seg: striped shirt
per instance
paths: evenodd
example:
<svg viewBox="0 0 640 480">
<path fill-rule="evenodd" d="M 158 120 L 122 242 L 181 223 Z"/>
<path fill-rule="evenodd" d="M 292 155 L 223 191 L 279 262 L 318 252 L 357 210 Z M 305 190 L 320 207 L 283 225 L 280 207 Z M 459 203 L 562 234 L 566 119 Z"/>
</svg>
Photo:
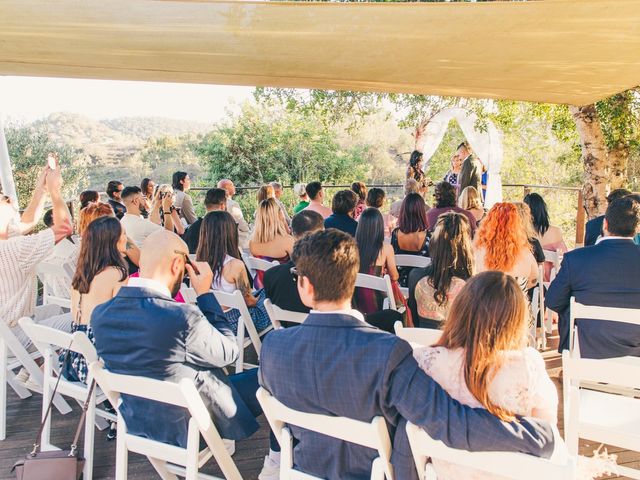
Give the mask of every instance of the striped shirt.
<svg viewBox="0 0 640 480">
<path fill-rule="evenodd" d="M 36 301 L 36 265 L 52 253 L 55 242 L 54 230 L 48 229 L 37 234 L 13 237 L 6 240 L 0 240 L 0 318 L 11 327 L 16 326 L 20 317 L 33 315 Z"/>
</svg>

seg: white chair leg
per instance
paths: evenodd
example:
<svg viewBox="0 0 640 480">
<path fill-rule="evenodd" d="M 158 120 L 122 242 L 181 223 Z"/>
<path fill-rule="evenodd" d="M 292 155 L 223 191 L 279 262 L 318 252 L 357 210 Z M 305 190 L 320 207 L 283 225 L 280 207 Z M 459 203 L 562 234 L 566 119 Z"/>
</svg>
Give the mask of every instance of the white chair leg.
<svg viewBox="0 0 640 480">
<path fill-rule="evenodd" d="M 92 480 L 95 433 L 94 424 L 96 419 L 95 390 L 91 396 L 88 406 L 87 411 L 84 428 L 85 429 L 84 436 L 84 450 L 85 464 L 83 474 L 83 480 Z"/>
<path fill-rule="evenodd" d="M 149 461 L 152 465 L 162 480 L 178 480 L 178 477 L 172 473 L 167 469 L 167 464 L 165 461 L 161 460 L 151 457 L 147 457 Z M 197 472 L 195 477 L 197 479 Z"/>
<path fill-rule="evenodd" d="M 244 368 L 244 346 L 245 326 L 241 315 L 238 320 L 237 333 L 236 338 L 239 349 L 238 360 L 237 358 L 235 373 L 239 373 L 243 372 Z"/>
<path fill-rule="evenodd" d="M 4 440 L 6 437 L 6 421 L 7 399 L 7 391 L 6 387 L 7 383 L 7 370 L 8 352 L 6 344 L 3 338 L 0 335 L 0 440 Z"/>
<path fill-rule="evenodd" d="M 49 403 L 52 397 L 53 387 L 51 384 L 51 375 L 43 375 L 42 380 L 42 404 L 41 419 L 44 419 L 45 415 L 47 412 Z M 51 425 L 51 412 L 45 421 L 40 440 L 41 447 L 43 451 L 53 450 L 50 439 Z M 48 349 L 43 352 L 44 356 L 44 372 L 51 372 L 51 353 Z"/>
<path fill-rule="evenodd" d="M 128 466 L 128 452 L 126 444 L 126 431 L 122 417 L 118 414 L 117 429 L 116 461 L 115 480 L 127 480 Z"/>
</svg>

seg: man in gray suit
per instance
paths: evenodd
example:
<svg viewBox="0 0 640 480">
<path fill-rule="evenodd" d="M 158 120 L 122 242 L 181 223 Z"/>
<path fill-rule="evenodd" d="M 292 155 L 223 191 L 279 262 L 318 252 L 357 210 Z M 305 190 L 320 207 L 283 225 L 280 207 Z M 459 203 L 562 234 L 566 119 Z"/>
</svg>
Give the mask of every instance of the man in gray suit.
<svg viewBox="0 0 640 480">
<path fill-rule="evenodd" d="M 482 179 L 483 167 L 481 162 L 473 156 L 467 142 L 466 141 L 461 143 L 458 147 L 456 155 L 463 160 L 458 182 L 459 187 L 458 196 L 467 186 L 473 186 L 480 193 L 482 193 Z"/>
<path fill-rule="evenodd" d="M 456 402 L 435 382 L 422 371 L 414 359 L 411 346 L 396 336 L 381 331 L 365 323 L 361 314 L 351 309 L 351 299 L 359 266 L 359 256 L 356 242 L 347 234 L 331 228 L 303 238 L 295 244 L 292 258 L 296 264 L 298 290 L 303 302 L 312 309 L 306 321 L 300 326 L 272 332 L 265 338 L 261 351 L 260 384 L 285 405 L 304 412 L 346 417 L 368 422 L 376 416 L 383 416 L 394 441 L 393 464 L 396 478 L 400 480 L 418 479 L 406 436 L 405 428 L 407 420 L 425 429 L 433 437 L 452 447 L 474 451 L 516 451 L 547 457 L 551 455 L 554 445 L 551 427 L 546 423 L 527 418 L 509 423 L 501 421 L 483 409 L 473 409 Z M 370 478 L 371 464 L 377 453 L 373 450 L 291 426 L 294 442 L 294 462 L 303 472 L 331 480 L 362 480 Z"/>
</svg>

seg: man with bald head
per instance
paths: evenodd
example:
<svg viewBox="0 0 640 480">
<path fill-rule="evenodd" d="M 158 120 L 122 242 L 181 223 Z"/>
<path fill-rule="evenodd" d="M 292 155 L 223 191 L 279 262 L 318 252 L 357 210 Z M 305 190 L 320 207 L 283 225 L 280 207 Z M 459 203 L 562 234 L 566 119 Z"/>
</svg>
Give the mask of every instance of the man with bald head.
<svg viewBox="0 0 640 480">
<path fill-rule="evenodd" d="M 223 179 L 218 182 L 217 187 L 223 189 L 227 192 L 227 197 L 226 210 L 232 215 L 238 226 L 238 239 L 240 248 L 244 250 L 248 249 L 249 243 L 249 227 L 243 216 L 242 210 L 237 202 L 232 199 L 236 192 L 235 186 L 231 180 L 227 179 Z"/>
<path fill-rule="evenodd" d="M 234 335 L 211 289 L 213 273 L 206 262 L 195 262 L 198 273 L 187 263 L 188 247 L 174 232 L 160 230 L 148 236 L 141 248 L 140 277 L 130 279 L 114 298 L 95 308 L 91 318 L 97 352 L 104 362 L 107 369 L 115 373 L 140 376 L 177 383 L 184 378 L 192 379 L 210 413 L 219 432 L 223 438 L 234 440 L 245 439 L 260 428 L 254 418 L 262 413 L 255 396 L 258 386 L 256 368 L 230 377 L 224 373 L 223 368 L 233 363 L 238 356 L 238 346 Z M 186 447 L 188 424 L 184 409 L 156 402 L 123 395 L 120 411 L 126 421 L 129 432 L 174 445 Z M 197 306 L 174 302 L 173 298 L 178 292 L 185 274 L 189 275 L 191 283 L 197 294 Z"/>
</svg>

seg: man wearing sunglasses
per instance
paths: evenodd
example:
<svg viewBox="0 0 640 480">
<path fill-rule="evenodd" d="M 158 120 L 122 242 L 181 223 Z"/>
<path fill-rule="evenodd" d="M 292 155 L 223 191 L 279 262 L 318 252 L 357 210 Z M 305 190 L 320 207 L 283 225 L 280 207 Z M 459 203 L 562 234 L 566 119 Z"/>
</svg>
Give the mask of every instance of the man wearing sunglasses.
<svg viewBox="0 0 640 480">
<path fill-rule="evenodd" d="M 172 232 L 161 230 L 148 235 L 141 248 L 140 278 L 130 278 L 128 286 L 122 288 L 114 298 L 95 308 L 91 320 L 96 348 L 107 369 L 115 373 L 140 376 L 178 383 L 183 377 L 192 379 L 210 413 L 221 436 L 232 441 L 249 437 L 260 427 L 254 418 L 262 413 L 255 395 L 258 387 L 256 368 L 239 374 L 227 376 L 223 369 L 235 362 L 239 351 L 235 336 L 211 290 L 213 274 L 207 262 L 190 262 L 186 243 Z M 144 435 L 152 439 L 186 448 L 188 423 L 183 409 L 138 398 L 124 397 L 120 409 L 131 433 Z M 185 274 L 189 276 L 191 285 L 197 293 L 197 306 L 175 302 L 173 298 L 180 288 Z"/>
</svg>

